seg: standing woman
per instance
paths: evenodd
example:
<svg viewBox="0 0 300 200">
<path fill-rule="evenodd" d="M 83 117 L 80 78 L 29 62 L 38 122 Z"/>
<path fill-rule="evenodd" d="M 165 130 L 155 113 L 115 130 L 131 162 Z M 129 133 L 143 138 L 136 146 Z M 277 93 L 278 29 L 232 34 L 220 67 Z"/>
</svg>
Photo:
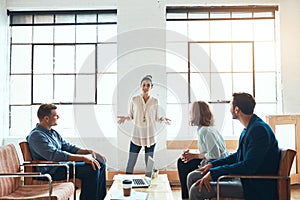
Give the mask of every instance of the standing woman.
<svg viewBox="0 0 300 200">
<path fill-rule="evenodd" d="M 129 111 L 129 116 L 118 116 L 118 124 L 123 124 L 127 120 L 132 120 L 134 125 L 133 134 L 130 143 L 130 151 L 126 169 L 126 174 L 132 174 L 140 151 L 143 146 L 145 149 L 145 163 L 147 166 L 148 158 L 149 156 L 153 157 L 155 147 L 156 143 L 156 130 L 157 132 L 156 123 L 159 122 L 163 122 L 169 125 L 171 120 L 167 118 L 159 116 L 158 107 L 158 100 L 149 94 L 150 90 L 153 88 L 152 77 L 151 75 L 147 75 L 143 77 L 140 83 L 141 91 L 141 95 L 135 96 L 131 99 Z"/>
<path fill-rule="evenodd" d="M 228 154 L 224 140 L 220 133 L 213 127 L 214 123 L 213 115 L 210 109 L 208 104 L 202 101 L 197 101 L 192 104 L 192 108 L 190 114 L 190 124 L 193 126 L 198 126 L 197 130 L 198 140 L 198 147 L 199 153 L 193 153 L 188 150 L 190 149 L 185 150 L 177 161 L 177 165 L 179 177 L 181 183 L 182 199 L 189 199 L 189 192 L 187 188 L 187 175 L 191 172 L 206 164 L 210 161 L 227 156 Z"/>
</svg>

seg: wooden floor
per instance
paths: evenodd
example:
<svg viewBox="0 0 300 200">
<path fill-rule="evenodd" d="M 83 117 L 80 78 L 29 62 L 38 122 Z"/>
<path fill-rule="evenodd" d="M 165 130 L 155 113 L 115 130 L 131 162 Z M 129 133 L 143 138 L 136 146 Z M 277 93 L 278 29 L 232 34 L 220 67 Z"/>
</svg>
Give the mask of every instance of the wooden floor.
<svg viewBox="0 0 300 200">
<path fill-rule="evenodd" d="M 300 184 L 298 185 L 292 185 L 291 188 L 291 200 L 300 200 Z M 179 186 L 172 186 L 173 196 L 174 200 L 181 200 L 181 190 Z M 79 200 L 79 198 L 80 190 L 77 190 L 76 199 Z M 72 197 L 71 199 L 73 199 Z"/>
</svg>

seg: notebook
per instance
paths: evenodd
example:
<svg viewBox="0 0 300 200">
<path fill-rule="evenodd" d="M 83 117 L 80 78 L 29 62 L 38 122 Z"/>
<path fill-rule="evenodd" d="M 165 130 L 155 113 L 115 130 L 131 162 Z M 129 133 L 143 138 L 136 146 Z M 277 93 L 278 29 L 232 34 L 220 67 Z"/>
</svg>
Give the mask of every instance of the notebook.
<svg viewBox="0 0 300 200">
<path fill-rule="evenodd" d="M 148 157 L 148 160 L 146 168 L 145 177 L 137 178 L 133 178 L 132 181 L 132 188 L 146 188 L 150 186 L 153 172 L 154 166 L 154 159 L 152 157 Z"/>
</svg>

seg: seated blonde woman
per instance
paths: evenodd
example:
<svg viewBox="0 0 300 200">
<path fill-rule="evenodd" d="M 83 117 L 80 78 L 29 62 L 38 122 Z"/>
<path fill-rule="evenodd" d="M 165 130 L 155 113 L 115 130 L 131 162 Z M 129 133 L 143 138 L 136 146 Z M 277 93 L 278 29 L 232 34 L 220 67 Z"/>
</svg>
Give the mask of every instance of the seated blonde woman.
<svg viewBox="0 0 300 200">
<path fill-rule="evenodd" d="M 193 102 L 190 114 L 190 125 L 194 126 L 198 126 L 197 130 L 198 140 L 198 147 L 199 153 L 193 153 L 188 150 L 190 149 L 185 150 L 177 161 L 177 165 L 180 182 L 181 183 L 182 199 L 189 199 L 189 192 L 187 188 L 187 175 L 191 172 L 197 169 L 202 166 L 206 165 L 210 161 L 219 158 L 227 156 L 229 154 L 226 148 L 225 142 L 221 134 L 213 127 L 214 123 L 213 115 L 208 104 L 202 101 L 196 101 L 198 102 Z"/>
</svg>

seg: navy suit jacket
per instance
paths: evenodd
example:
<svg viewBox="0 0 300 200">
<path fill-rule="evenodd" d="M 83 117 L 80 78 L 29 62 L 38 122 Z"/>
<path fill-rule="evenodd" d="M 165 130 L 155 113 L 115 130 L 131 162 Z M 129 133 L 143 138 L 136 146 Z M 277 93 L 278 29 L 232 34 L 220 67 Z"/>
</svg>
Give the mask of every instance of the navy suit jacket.
<svg viewBox="0 0 300 200">
<path fill-rule="evenodd" d="M 211 162 L 214 167 L 210 169 L 211 177 L 215 182 L 219 176 L 230 174 L 251 175 L 276 175 L 278 171 L 280 159 L 280 151 L 277 140 L 270 126 L 257 116 L 254 114 L 249 123 L 247 128 L 242 131 L 239 141 L 238 151 L 226 157 Z M 278 199 L 277 188 L 277 180 L 255 179 L 242 179 L 245 200 L 274 200 Z"/>
</svg>

